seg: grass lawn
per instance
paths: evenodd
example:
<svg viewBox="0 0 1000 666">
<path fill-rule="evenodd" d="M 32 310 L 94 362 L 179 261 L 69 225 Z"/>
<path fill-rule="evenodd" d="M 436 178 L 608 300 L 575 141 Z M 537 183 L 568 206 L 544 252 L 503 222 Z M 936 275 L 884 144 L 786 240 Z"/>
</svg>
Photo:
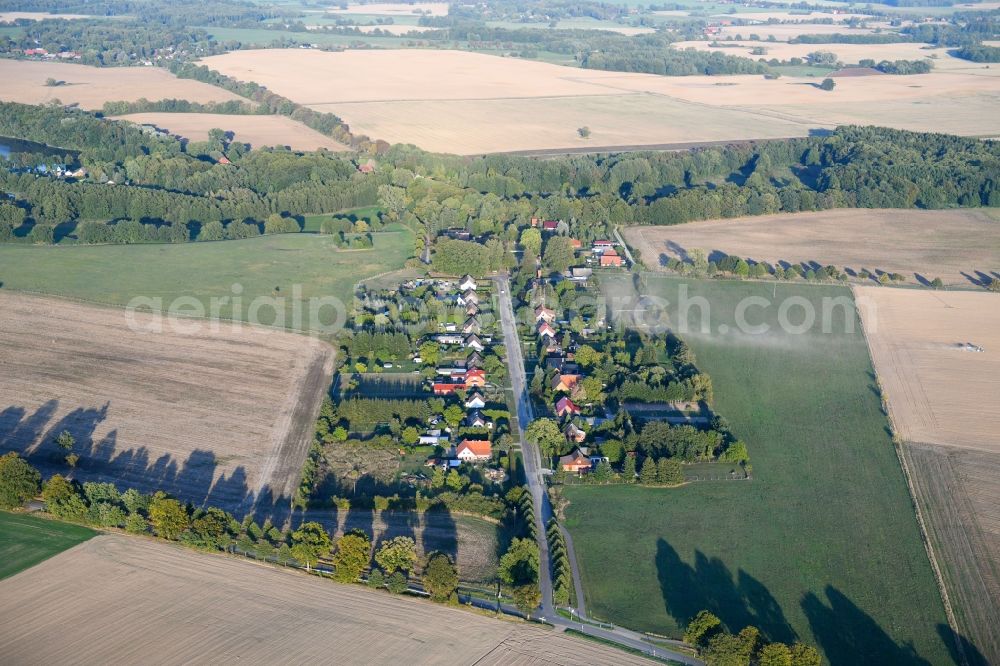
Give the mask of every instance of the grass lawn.
<svg viewBox="0 0 1000 666">
<path fill-rule="evenodd" d="M 687 339 L 696 353 L 699 366 L 713 377 L 716 409 L 749 446 L 754 478 L 751 482 L 699 482 L 675 489 L 576 486 L 565 489 L 570 504 L 567 519 L 581 563 L 589 613 L 634 628 L 678 637 L 682 626 L 702 608 L 717 613 L 733 631 L 753 623 L 773 640 L 791 641 L 797 638 L 818 646 L 832 664 L 951 663 L 955 661 L 939 631 L 947 632 L 945 614 L 918 529 L 911 502 L 875 391 L 867 347 L 858 325 L 851 334 L 844 331 L 845 308 L 836 308 L 831 333 L 821 333 L 820 316 L 812 330 L 800 335 L 776 331 L 761 335 L 720 333 L 721 324 L 733 328 L 735 306 L 743 297 L 758 296 L 773 304 L 765 309 L 756 304 L 747 311 L 748 324 L 775 323 L 780 302 L 794 295 L 817 305 L 823 297 L 852 298 L 844 287 L 688 280 L 688 298 L 704 297 L 710 305 L 710 334 L 701 334 L 699 307 L 691 307 Z M 681 280 L 647 275 L 648 293 L 670 300 L 671 325 L 676 325 Z M 793 324 L 802 321 L 802 308 L 792 308 L 787 317 Z"/>
<path fill-rule="evenodd" d="M 275 41 L 292 41 L 299 44 L 316 44 L 324 46 L 349 46 L 353 44 L 362 43 L 389 48 L 402 48 L 414 40 L 410 37 L 342 34 L 330 34 L 319 31 L 301 32 L 255 28 L 230 28 L 210 26 L 202 26 L 213 38 L 221 42 L 238 41 L 248 45 L 266 46 Z"/>
<path fill-rule="evenodd" d="M 85 527 L 36 517 L 24 514 L 16 514 L 0 511 L 0 579 L 6 578 L 31 567 L 63 551 L 96 535 L 98 533 Z"/>
<path fill-rule="evenodd" d="M 331 296 L 340 300 L 348 309 L 357 280 L 401 268 L 414 249 L 412 233 L 401 226 L 375 234 L 375 248 L 364 250 L 338 250 L 331 237 L 311 234 L 286 234 L 231 241 L 115 246 L 58 246 L 0 245 L 0 283 L 4 289 L 26 290 L 124 306 L 135 296 L 161 298 L 164 311 L 176 297 L 194 297 L 208 312 L 211 298 L 233 297 L 233 285 L 243 286 L 239 311 L 228 301 L 219 308 L 220 317 L 246 319 L 255 298 L 277 298 L 276 305 L 263 303 L 258 312 L 258 323 L 275 324 L 275 308 L 285 313 L 285 327 L 300 330 L 309 328 L 309 298 Z M 325 305 L 320 311 L 320 321 L 325 326 L 334 320 L 333 308 Z M 300 322 L 294 321 L 293 305 L 301 309 Z"/>
</svg>

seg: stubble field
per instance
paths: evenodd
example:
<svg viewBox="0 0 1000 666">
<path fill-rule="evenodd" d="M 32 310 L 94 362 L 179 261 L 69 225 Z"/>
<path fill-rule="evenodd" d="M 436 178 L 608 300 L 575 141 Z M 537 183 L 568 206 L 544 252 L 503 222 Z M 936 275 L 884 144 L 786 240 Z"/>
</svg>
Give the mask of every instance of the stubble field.
<svg viewBox="0 0 1000 666">
<path fill-rule="evenodd" d="M 312 151 L 322 148 L 331 151 L 347 151 L 349 147 L 285 116 L 273 115 L 233 115 L 202 113 L 139 113 L 113 117 L 117 120 L 125 120 L 141 124 L 152 124 L 173 134 L 195 141 L 207 140 L 209 130 L 216 128 L 234 133 L 236 141 L 248 143 L 254 148 L 265 146 L 287 146 L 293 150 Z"/>
<path fill-rule="evenodd" d="M 320 580 L 296 572 L 258 565 L 234 558 L 199 553 L 161 542 L 105 534 L 0 583 L 0 595 L 5 601 L 0 612 L 0 651 L 8 663 L 58 663 L 105 664 L 124 659 L 131 662 L 167 664 L 244 662 L 254 664 L 330 662 L 340 664 L 404 663 L 413 665 L 454 663 L 541 665 L 546 664 L 647 664 L 645 659 L 534 626 L 500 620 L 449 607 Z"/>
<path fill-rule="evenodd" d="M 465 154 L 551 149 L 598 150 L 618 147 L 797 136 L 845 123 L 877 124 L 923 131 L 947 131 L 967 135 L 1000 134 L 1000 122 L 993 111 L 1000 100 L 1000 78 L 961 70 L 913 76 L 860 77 L 842 80 L 833 93 L 820 90 L 812 77 L 786 77 L 769 81 L 758 75 L 673 77 L 581 69 L 533 61 L 457 51 L 431 50 L 357 50 L 333 53 L 299 49 L 243 50 L 204 59 L 205 65 L 239 79 L 253 81 L 316 110 L 337 113 L 357 132 L 392 142 L 412 143 L 431 151 Z M 590 127 L 590 138 L 582 139 L 576 129 Z"/>
<path fill-rule="evenodd" d="M 116 67 L 100 68 L 77 64 L 0 59 L 0 100 L 30 104 L 45 104 L 57 99 L 64 104 L 77 104 L 86 110 L 100 110 L 107 101 L 136 101 L 142 98 L 151 100 L 178 99 L 201 103 L 230 101 L 244 99 L 221 88 L 189 79 L 179 79 L 166 70 L 153 67 Z M 67 84 L 53 87 L 44 85 L 49 77 Z"/>
<path fill-rule="evenodd" d="M 251 327 L 222 325 L 214 332 L 205 320 L 180 322 L 190 333 L 164 323 L 162 332 L 133 331 L 125 312 L 2 291 L 0 295 L 0 367 L 0 451 L 17 451 L 46 474 L 71 474 L 74 479 L 115 482 L 120 488 L 134 487 L 147 493 L 162 489 L 196 505 L 207 504 L 242 513 L 252 509 L 278 516 L 287 511 L 309 446 L 320 401 L 332 373 L 333 354 L 330 345 L 308 337 Z M 77 468 L 70 469 L 53 439 L 66 429 L 76 438 Z M 134 322 L 147 331 L 159 320 L 136 313 Z"/>
<path fill-rule="evenodd" d="M 624 232 L 628 242 L 639 251 L 644 263 L 651 268 L 662 266 L 668 258 L 683 258 L 693 248 L 703 249 L 708 255 L 718 251 L 773 264 L 811 262 L 851 269 L 902 273 L 914 285 L 918 275 L 928 281 L 940 276 L 945 285 L 972 287 L 1000 268 L 1000 213 L 995 209 L 974 209 L 930 211 L 878 209 L 842 209 L 824 211 L 700 221 L 673 226 L 631 227 Z"/>
<path fill-rule="evenodd" d="M 902 447 L 910 466 L 917 498 L 921 505 L 959 624 L 990 664 L 1000 658 L 1000 642 L 994 629 L 1000 624 L 1000 480 L 1000 306 L 1000 295 L 985 293 L 934 292 L 867 287 L 856 289 L 859 301 L 868 300 L 870 307 L 860 307 L 875 365 L 886 395 L 897 432 L 906 443 Z M 983 348 L 984 352 L 968 351 L 959 346 L 969 342 Z"/>
</svg>

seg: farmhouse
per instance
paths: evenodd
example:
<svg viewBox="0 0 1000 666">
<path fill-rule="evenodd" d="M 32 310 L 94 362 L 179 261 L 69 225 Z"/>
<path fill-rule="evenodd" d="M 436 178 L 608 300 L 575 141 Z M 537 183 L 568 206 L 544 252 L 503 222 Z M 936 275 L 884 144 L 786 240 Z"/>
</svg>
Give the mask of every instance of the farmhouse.
<svg viewBox="0 0 1000 666">
<path fill-rule="evenodd" d="M 613 249 L 608 249 L 600 255 L 600 267 L 622 267 L 622 257 Z"/>
<path fill-rule="evenodd" d="M 458 285 L 458 289 L 461 291 L 473 290 L 474 292 L 477 288 L 476 280 L 472 276 L 467 274 L 461 280 Z"/>
<path fill-rule="evenodd" d="M 480 409 L 486 406 L 485 400 L 482 394 L 475 390 L 468 398 L 465 402 L 464 405 L 466 409 Z"/>
<path fill-rule="evenodd" d="M 557 401 L 555 407 L 555 411 L 558 416 L 561 417 L 577 415 L 580 413 L 580 409 L 569 398 L 564 396 Z"/>
<path fill-rule="evenodd" d="M 586 456 L 578 449 L 574 449 L 569 455 L 559 457 L 559 467 L 564 471 L 573 473 L 582 474 L 590 471 L 592 466 L 590 458 Z"/>
<path fill-rule="evenodd" d="M 455 457 L 461 461 L 473 463 L 486 461 L 490 459 L 492 454 L 491 443 L 487 440 L 470 440 L 466 439 L 457 445 L 455 451 Z"/>
<path fill-rule="evenodd" d="M 570 392 L 576 387 L 580 380 L 580 376 L 575 374 L 560 374 L 552 378 L 551 386 L 552 390 L 558 392 Z"/>
</svg>

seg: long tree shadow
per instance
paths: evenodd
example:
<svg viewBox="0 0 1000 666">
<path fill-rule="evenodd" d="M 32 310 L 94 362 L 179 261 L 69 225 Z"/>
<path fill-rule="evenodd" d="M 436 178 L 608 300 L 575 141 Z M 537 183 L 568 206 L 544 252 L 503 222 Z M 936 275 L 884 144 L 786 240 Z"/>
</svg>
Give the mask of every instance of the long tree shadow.
<svg viewBox="0 0 1000 666">
<path fill-rule="evenodd" d="M 213 506 L 227 510 L 239 518 L 252 513 L 259 522 L 269 517 L 274 524 L 284 524 L 291 514 L 291 497 L 274 496 L 269 486 L 256 493 L 249 487 L 247 470 L 241 466 L 220 475 L 220 462 L 213 451 L 202 449 L 192 450 L 183 461 L 169 454 L 160 455 L 154 460 L 146 447 L 123 449 L 119 447 L 117 430 L 111 430 L 95 441 L 95 431 L 107 418 L 110 405 L 106 403 L 98 408 L 78 408 L 53 422 L 60 401 L 50 399 L 31 414 L 22 406 L 10 406 L 0 411 L 0 453 L 15 451 L 40 470 L 45 478 L 59 473 L 76 481 L 112 482 L 121 491 L 133 488 L 145 493 L 163 491 L 196 507 Z M 66 461 L 67 453 L 54 442 L 62 431 L 67 431 L 76 439 L 71 451 L 80 457 L 74 467 Z"/>
<path fill-rule="evenodd" d="M 968 666 L 990 666 L 990 662 L 970 640 L 964 636 L 955 632 L 946 624 L 938 624 L 937 629 L 938 634 L 948 647 L 952 660 L 956 663 Z"/>
<path fill-rule="evenodd" d="M 658 539 L 656 561 L 658 576 L 666 610 L 680 626 L 685 626 L 699 611 L 707 610 L 719 617 L 729 630 L 735 633 L 750 625 L 757 626 L 769 640 L 792 643 L 797 637 L 787 620 L 780 606 L 764 585 L 741 568 L 735 576 L 720 559 L 708 557 L 700 551 L 696 551 L 694 565 L 688 565 L 664 539 Z"/>
<path fill-rule="evenodd" d="M 911 645 L 899 645 L 881 628 L 875 620 L 834 587 L 828 585 L 824 590 L 826 602 L 813 593 L 809 593 L 801 600 L 801 606 L 808 620 L 813 633 L 831 664 L 860 664 L 929 665 L 928 661 L 920 657 Z"/>
</svg>

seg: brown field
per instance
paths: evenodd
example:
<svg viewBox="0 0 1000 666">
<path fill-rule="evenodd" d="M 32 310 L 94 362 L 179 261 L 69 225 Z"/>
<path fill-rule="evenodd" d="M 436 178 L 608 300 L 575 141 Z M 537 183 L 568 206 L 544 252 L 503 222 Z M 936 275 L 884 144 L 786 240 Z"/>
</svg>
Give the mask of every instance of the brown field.
<svg viewBox="0 0 1000 666">
<path fill-rule="evenodd" d="M 230 557 L 200 553 L 162 542 L 103 534 L 0 583 L 0 651 L 8 664 L 47 663 L 105 664 L 118 662 L 172 664 L 241 662 L 251 664 L 298 663 L 378 664 L 517 664 L 521 666 L 650 663 L 642 658 L 532 625 L 502 620 L 459 609 L 325 581 L 290 570 L 260 565 Z"/>
<path fill-rule="evenodd" d="M 1000 78 L 987 69 L 959 69 L 914 76 L 886 76 L 843 79 L 832 93 L 819 90 L 813 77 L 766 80 L 760 76 L 705 76 L 673 77 L 577 69 L 552 64 L 457 51 L 359 50 L 334 53 L 299 49 L 240 51 L 204 59 L 207 66 L 242 80 L 252 80 L 302 104 L 343 117 L 355 131 L 392 142 L 413 143 L 427 150 L 462 154 L 549 149 L 601 148 L 796 136 L 846 123 L 877 124 L 920 131 L 945 131 L 964 135 L 993 136 L 1000 134 Z M 590 126 L 592 138 L 583 141 L 575 132 L 579 126 Z"/>
<path fill-rule="evenodd" d="M 812 34 L 849 34 L 854 35 L 871 34 L 875 31 L 870 28 L 852 28 L 844 24 L 808 23 L 788 23 L 786 24 L 759 24 L 744 26 L 729 26 L 721 28 L 719 35 L 722 38 L 731 38 L 738 37 L 747 38 L 751 35 L 758 35 L 760 39 L 766 40 L 773 36 L 776 41 L 785 41 L 801 35 Z"/>
<path fill-rule="evenodd" d="M 265 146 L 287 146 L 293 150 L 312 151 L 322 148 L 332 151 L 346 151 L 348 147 L 308 127 L 285 116 L 273 115 L 228 115 L 205 113 L 138 113 L 114 117 L 119 120 L 127 120 L 141 124 L 152 124 L 173 134 L 195 141 L 207 140 L 209 129 L 217 128 L 233 132 L 237 141 L 248 143 L 254 148 Z"/>
<path fill-rule="evenodd" d="M 149 67 L 117 67 L 99 68 L 76 64 L 42 61 L 20 61 L 0 59 L 0 100 L 30 104 L 44 104 L 57 99 L 66 104 L 77 104 L 85 109 L 99 109 L 108 101 L 134 101 L 144 98 L 151 100 L 178 99 L 202 103 L 244 99 L 232 93 L 208 84 L 186 79 L 179 79 L 164 69 Z M 49 87 L 44 85 L 48 78 L 66 81 L 67 86 Z"/>
<path fill-rule="evenodd" d="M 701 221 L 675 226 L 631 227 L 625 231 L 626 238 L 640 253 L 647 267 L 662 266 L 670 257 L 677 258 L 694 247 L 710 253 L 717 251 L 775 264 L 810 262 L 850 269 L 901 273 L 913 284 L 920 276 L 929 281 L 939 276 L 946 285 L 971 287 L 984 276 L 1000 269 L 1000 212 L 994 209 L 974 209 L 938 211 L 863 209 L 836 210 Z"/>
<path fill-rule="evenodd" d="M 968 663 L 1000 663 L 1000 634 L 995 630 L 1000 624 L 1000 491 L 1000 456 L 990 453 L 940 446 L 906 443 L 902 450 L 912 476 L 914 488 L 956 618 L 960 633 L 967 637 L 984 659 Z"/>
<path fill-rule="evenodd" d="M 875 366 L 888 398 L 893 421 L 898 434 L 905 441 L 945 445 L 1000 454 L 1000 295 L 983 292 L 947 292 L 857 286 L 856 291 Z M 971 342 L 984 348 L 983 353 L 960 350 L 958 344 Z"/>
<path fill-rule="evenodd" d="M 374 15 L 405 16 L 423 14 L 431 16 L 447 16 L 449 7 L 448 2 L 426 2 L 404 3 L 377 2 L 375 3 L 354 3 L 348 4 L 347 8 L 333 7 L 327 9 L 328 13 L 351 15 L 351 14 Z"/>
<path fill-rule="evenodd" d="M 736 42 L 725 42 L 726 47 L 712 47 L 709 41 L 685 41 L 673 45 L 680 49 L 693 48 L 700 51 L 717 52 L 730 55 L 748 57 L 755 60 L 776 58 L 785 61 L 795 57 L 805 59 L 808 54 L 817 51 L 833 52 L 844 64 L 855 64 L 863 59 L 869 58 L 877 61 L 888 60 L 918 60 L 929 59 L 934 65 L 934 73 L 958 71 L 971 72 L 985 76 L 1000 76 L 996 68 L 985 67 L 986 63 L 975 63 L 949 55 L 947 48 L 926 48 L 930 45 L 915 43 L 873 44 L 792 44 L 783 42 L 765 43 L 748 41 Z M 763 56 L 752 55 L 751 51 L 758 46 L 767 49 L 767 54 Z M 900 77 L 905 80 L 909 77 Z"/>
<path fill-rule="evenodd" d="M 280 518 L 288 509 L 312 436 L 315 416 L 332 371 L 333 351 L 327 344 L 307 337 L 248 326 L 223 325 L 214 333 L 207 322 L 186 322 L 199 327 L 198 332 L 179 332 L 167 322 L 160 333 L 131 331 L 124 311 L 0 291 L 0 368 L 0 451 L 18 451 L 46 474 L 71 472 L 74 479 L 116 482 L 121 488 L 134 487 L 144 491 L 164 490 L 196 505 L 211 504 L 239 513 L 253 508 Z M 70 471 L 53 439 L 65 429 L 77 438 L 78 468 Z M 153 323 L 152 315 L 136 315 L 139 324 Z"/>
<path fill-rule="evenodd" d="M 866 287 L 855 289 L 876 369 L 885 392 L 896 431 L 904 441 L 903 453 L 960 629 L 986 659 L 969 663 L 997 663 L 1000 658 L 1000 571 L 1000 296 L 983 292 L 937 292 Z M 982 353 L 960 350 L 956 344 L 971 342 L 986 349 Z"/>
<path fill-rule="evenodd" d="M 98 18 L 96 16 L 77 14 L 53 14 L 42 12 L 19 12 L 14 11 L 10 12 L 0 12 L 0 23 L 12 23 L 18 20 L 28 20 L 37 21 L 49 19 L 66 19 L 64 20 Z"/>
</svg>

